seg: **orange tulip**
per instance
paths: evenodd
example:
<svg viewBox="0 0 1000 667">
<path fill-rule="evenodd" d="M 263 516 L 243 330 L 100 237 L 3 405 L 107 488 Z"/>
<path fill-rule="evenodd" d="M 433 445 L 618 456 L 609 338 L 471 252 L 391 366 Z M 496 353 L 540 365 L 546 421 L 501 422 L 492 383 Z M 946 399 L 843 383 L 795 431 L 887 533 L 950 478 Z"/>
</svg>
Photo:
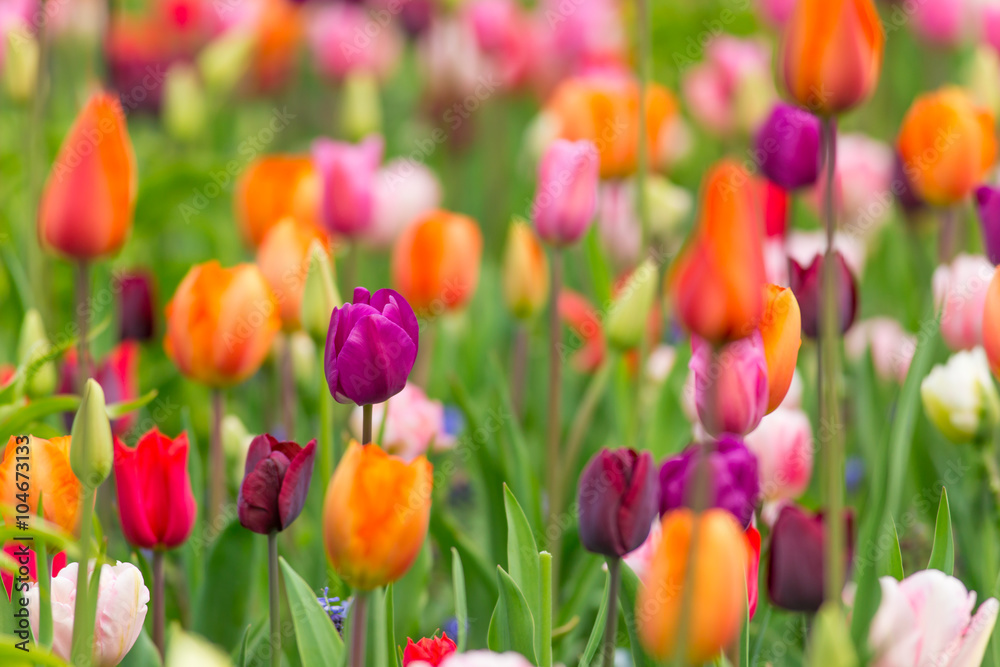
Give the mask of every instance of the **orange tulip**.
<svg viewBox="0 0 1000 667">
<path fill-rule="evenodd" d="M 572 141 L 591 140 L 599 151 L 601 176 L 607 178 L 628 176 L 637 170 L 639 134 L 639 86 L 633 79 L 609 77 L 569 78 L 556 88 L 546 106 L 546 111 L 556 121 L 557 137 Z M 667 136 L 672 123 L 677 121 L 679 108 L 676 99 L 665 87 L 654 84 L 648 88 L 645 115 L 648 143 L 648 155 L 656 157 Z"/>
<path fill-rule="evenodd" d="M 867 98 L 877 86 L 883 57 L 884 39 L 879 15 L 871 0 L 799 0 L 783 35 L 781 68 L 785 86 L 790 95 L 801 105 L 820 115 L 836 114 L 852 108 Z"/>
<path fill-rule="evenodd" d="M 478 284 L 482 246 L 482 235 L 476 222 L 467 216 L 442 210 L 435 210 L 426 214 L 407 227 L 395 243 L 392 254 L 392 274 L 394 287 L 406 298 L 417 313 L 427 314 L 460 308 L 470 299 Z"/>
<path fill-rule="evenodd" d="M 65 138 L 50 172 L 41 198 L 38 225 L 40 243 L 45 247 L 72 258 L 89 259 L 115 253 L 121 248 L 130 232 L 137 189 L 136 162 L 123 111 L 117 97 L 103 92 L 91 97 L 76 119 Z"/>
<path fill-rule="evenodd" d="M 539 240 L 531 228 L 524 221 L 515 221 L 510 227 L 503 260 L 503 292 L 506 304 L 514 316 L 520 319 L 528 319 L 539 313 L 544 307 L 547 301 L 549 292 L 549 275 L 547 258 Z"/>
<path fill-rule="evenodd" d="M 248 166 L 236 184 L 234 202 L 236 218 L 246 241 L 255 247 L 259 245 L 268 231 L 285 217 L 292 216 L 304 222 L 318 224 L 320 193 L 320 183 L 309 156 L 271 155 L 257 159 Z"/>
<path fill-rule="evenodd" d="M 182 281 L 166 309 L 167 328 L 164 345 L 167 354 L 184 375 L 214 388 L 236 384 L 255 373 L 269 352 L 273 340 L 281 325 L 276 298 L 258 267 L 252 264 L 242 264 L 225 270 L 215 260 L 193 266 Z"/>
<path fill-rule="evenodd" d="M 744 613 L 749 546 L 737 521 L 726 509 L 710 509 L 698 515 L 687 509 L 677 509 L 664 514 L 661 525 L 662 537 L 645 574 L 637 601 L 636 618 L 641 642 L 650 654 L 662 659 L 672 656 L 681 640 L 682 613 L 688 612 L 686 623 L 687 637 L 683 639 L 688 664 L 700 664 L 711 660 L 739 636 Z M 689 555 L 696 568 L 690 576 L 687 571 Z M 697 529 L 697 542 L 691 555 L 691 541 Z M 689 594 L 684 590 L 689 580 L 693 587 Z M 684 611 L 685 598 L 690 600 L 688 609 Z"/>
<path fill-rule="evenodd" d="M 252 68 L 254 81 L 258 90 L 262 92 L 269 92 L 279 88 L 283 85 L 295 64 L 296 48 L 301 38 L 302 28 L 302 20 L 300 10 L 295 3 L 284 0 L 266 0 L 262 4 L 260 17 L 257 23 L 256 46 Z"/>
<path fill-rule="evenodd" d="M 947 87 L 917 98 L 904 118 L 897 144 L 905 175 L 918 195 L 929 203 L 937 205 L 950 205 L 966 199 L 997 158 L 997 144 L 993 126 L 994 120 L 989 110 L 977 106 L 969 94 L 957 87 Z"/>
<path fill-rule="evenodd" d="M 397 580 L 409 569 L 424 543 L 429 522 L 433 482 L 431 465 L 423 455 L 409 463 L 388 454 L 375 444 L 361 445 L 354 440 L 336 470 L 328 487 L 324 503 L 323 522 L 326 550 L 334 567 L 343 580 L 356 589 L 370 590 Z"/>
<path fill-rule="evenodd" d="M 761 235 L 761 223 L 755 207 L 752 184 L 747 173 L 734 161 L 724 160 L 713 167 L 706 177 L 701 195 L 701 209 L 696 229 L 667 276 L 668 288 L 678 317 L 688 330 L 709 341 L 721 342 L 750 335 L 760 324 L 763 308 L 762 296 L 765 282 Z"/>
<path fill-rule="evenodd" d="M 27 467 L 21 466 L 20 471 L 30 471 L 30 482 L 27 486 L 28 506 L 30 515 L 36 514 L 40 495 L 42 497 L 44 518 L 56 524 L 68 532 L 75 533 L 78 527 L 82 499 L 81 485 L 71 469 L 69 454 L 71 443 L 70 435 L 45 440 L 31 435 L 27 446 L 12 435 L 6 446 L 0 466 L 0 503 L 14 507 L 24 503 L 24 497 L 17 487 L 17 482 L 23 482 L 24 478 L 17 478 L 18 464 L 27 463 Z M 28 461 L 16 461 L 19 456 L 28 456 Z"/>
<path fill-rule="evenodd" d="M 259 245 L 257 256 L 257 264 L 277 298 L 283 328 L 287 331 L 295 331 L 301 327 L 301 304 L 309 262 L 309 251 L 313 241 L 319 241 L 325 249 L 329 246 L 328 234 L 314 225 L 298 221 L 292 218 L 286 218 L 270 230 Z"/>
<path fill-rule="evenodd" d="M 764 288 L 764 311 L 760 326 L 765 350 L 769 388 L 767 412 L 772 412 L 781 404 L 790 386 L 796 365 L 798 352 L 801 345 L 801 312 L 797 301 L 791 289 L 771 284 Z"/>
<path fill-rule="evenodd" d="M 987 289 L 982 324 L 982 341 L 994 376 L 1000 379 L 1000 267 L 995 272 Z"/>
</svg>

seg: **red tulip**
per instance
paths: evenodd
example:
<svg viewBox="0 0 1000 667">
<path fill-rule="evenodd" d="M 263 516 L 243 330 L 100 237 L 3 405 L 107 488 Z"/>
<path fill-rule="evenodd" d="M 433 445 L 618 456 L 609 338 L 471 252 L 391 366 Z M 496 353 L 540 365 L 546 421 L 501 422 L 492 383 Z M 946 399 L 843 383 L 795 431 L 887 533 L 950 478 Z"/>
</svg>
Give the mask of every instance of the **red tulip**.
<svg viewBox="0 0 1000 667">
<path fill-rule="evenodd" d="M 438 666 L 447 656 L 456 652 L 457 647 L 454 641 L 448 638 L 446 633 L 442 633 L 442 637 L 425 637 L 416 642 L 409 638 L 403 654 L 403 667 L 407 667 L 412 664 L 417 663 L 421 665 L 428 664 L 434 667 Z"/>
</svg>

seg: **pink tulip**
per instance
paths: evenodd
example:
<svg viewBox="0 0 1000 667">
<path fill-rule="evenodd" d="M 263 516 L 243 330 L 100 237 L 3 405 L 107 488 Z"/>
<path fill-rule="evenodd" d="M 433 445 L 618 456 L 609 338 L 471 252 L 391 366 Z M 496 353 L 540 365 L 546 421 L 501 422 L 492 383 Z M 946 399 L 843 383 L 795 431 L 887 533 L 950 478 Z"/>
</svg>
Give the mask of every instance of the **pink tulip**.
<svg viewBox="0 0 1000 667">
<path fill-rule="evenodd" d="M 856 237 L 868 237 L 888 220 L 893 208 L 894 198 L 892 187 L 895 168 L 895 154 L 889 145 L 862 134 L 842 134 L 837 137 L 837 159 L 835 175 L 835 204 L 842 228 Z M 821 173 L 811 194 L 810 202 L 817 211 L 821 205 L 826 176 Z"/>
<path fill-rule="evenodd" d="M 1000 52 L 1000 5 L 987 4 L 982 7 L 978 18 L 978 22 L 981 27 L 981 37 L 984 42 L 988 44 L 995 50 Z"/>
<path fill-rule="evenodd" d="M 474 0 L 463 7 L 464 16 L 471 26 L 476 37 L 479 49 L 491 66 L 491 70 L 499 77 L 505 88 L 511 89 L 520 86 L 527 79 L 535 62 L 534 55 L 535 45 L 528 18 L 516 0 Z"/>
<path fill-rule="evenodd" d="M 574 244 L 585 233 L 595 213 L 599 175 L 599 163 L 597 150 L 593 143 L 585 140 L 573 142 L 559 139 L 551 143 L 542 158 L 538 174 L 538 185 L 532 210 L 532 215 L 539 237 L 550 244 L 561 246 Z"/>
<path fill-rule="evenodd" d="M 922 0 L 913 4 L 910 19 L 913 30 L 921 39 L 932 44 L 942 46 L 955 46 L 966 36 L 971 16 L 971 3 L 967 0 Z"/>
<path fill-rule="evenodd" d="M 635 203 L 636 196 L 634 181 L 609 181 L 600 184 L 597 214 L 597 229 L 602 246 L 606 249 L 615 263 L 621 267 L 630 267 L 634 265 L 639 255 L 642 239 L 642 227 L 637 215 Z"/>
<path fill-rule="evenodd" d="M 418 62 L 422 71 L 426 94 L 433 103 L 446 106 L 475 93 L 488 70 L 488 65 L 479 49 L 475 32 L 469 23 L 455 19 L 442 19 L 434 21 L 426 32 L 422 35 L 417 47 Z M 453 110 L 449 117 L 461 121 L 465 120 Z"/>
<path fill-rule="evenodd" d="M 321 138 L 313 143 L 313 159 L 321 180 L 322 192 L 321 218 L 324 225 L 333 233 L 353 238 L 363 233 L 370 225 L 373 220 L 375 176 L 383 154 L 384 142 L 381 136 L 371 135 L 357 145 Z"/>
<path fill-rule="evenodd" d="M 363 72 L 384 80 L 394 71 L 402 51 L 402 40 L 393 20 L 383 25 L 376 15 L 371 15 L 362 5 L 347 3 L 332 3 L 317 6 L 308 23 L 308 38 L 317 67 L 323 74 L 335 80 L 341 80 L 351 73 Z"/>
<path fill-rule="evenodd" d="M 870 350 L 876 375 L 884 381 L 891 381 L 902 384 L 905 379 L 916 348 L 917 340 L 916 336 L 905 331 L 898 322 L 889 318 L 873 318 L 863 321 L 857 322 L 845 336 L 845 350 L 849 359 L 856 361 L 862 357 L 866 351 Z"/>
<path fill-rule="evenodd" d="M 900 581 L 888 576 L 880 578 L 882 592 L 880 605 L 870 627 L 868 641 L 874 655 L 872 667 L 885 667 L 934 665 L 940 667 L 977 667 L 981 664 L 995 624 L 1000 604 L 996 598 L 989 598 L 972 614 L 976 601 L 976 593 L 968 590 L 960 580 L 937 570 L 930 569 L 917 572 Z"/>
<path fill-rule="evenodd" d="M 0 3 L 0 43 L 3 47 L 0 51 L 0 73 L 2 73 L 4 60 L 7 49 L 8 34 L 17 31 L 15 34 L 25 31 L 29 33 L 34 32 L 30 29 L 32 17 L 37 10 L 37 0 L 6 0 Z"/>
<path fill-rule="evenodd" d="M 709 434 L 716 436 L 722 433 L 741 435 L 747 434 L 757 427 L 766 412 L 768 400 L 768 388 L 767 367 L 763 342 L 760 332 L 755 330 L 751 335 L 727 344 L 715 356 L 715 364 L 711 363 L 712 345 L 696 337 L 692 339 L 693 354 L 689 366 L 694 377 L 694 395 L 697 412 L 701 423 Z"/>
<path fill-rule="evenodd" d="M 682 89 L 685 100 L 694 117 L 710 132 L 721 135 L 727 135 L 738 129 L 748 129 L 756 119 L 741 117 L 738 106 L 739 96 L 749 90 L 771 85 L 771 56 L 769 48 L 757 40 L 740 38 L 724 35 L 714 39 L 705 46 L 705 58 L 703 62 L 688 69 L 683 78 Z M 769 92 L 773 98 L 775 94 L 772 88 Z"/>
<path fill-rule="evenodd" d="M 745 444 L 757 457 L 761 495 L 766 502 L 785 499 L 794 500 L 803 494 L 808 487 L 812 475 L 814 452 L 812 434 L 809 418 L 802 410 L 780 407 L 773 412 L 765 416 L 758 427 L 745 437 Z"/>
<path fill-rule="evenodd" d="M 426 213 L 439 208 L 442 198 L 441 184 L 434 172 L 422 163 L 400 157 L 385 164 L 376 174 L 373 194 L 374 206 L 372 224 L 362 233 L 365 243 L 377 248 L 389 248 L 406 227 Z"/>
<path fill-rule="evenodd" d="M 758 11 L 767 22 L 776 27 L 782 27 L 790 18 L 794 10 L 797 0 L 757 0 L 756 4 Z"/>
<path fill-rule="evenodd" d="M 562 78 L 586 73 L 626 59 L 628 42 L 621 9 L 617 0 L 588 0 L 567 5 L 566 0 L 540 0 L 535 11 L 534 24 L 538 53 L 533 64 L 533 75 L 537 86 L 543 94 L 549 92 Z"/>
<path fill-rule="evenodd" d="M 383 403 L 375 404 L 372 408 L 372 421 L 375 433 L 384 433 L 379 442 L 382 449 L 409 462 L 425 454 L 433 446 L 434 451 L 442 451 L 454 446 L 454 437 L 446 432 L 444 407 L 441 402 L 429 399 L 421 388 L 413 384 L 407 384 L 400 392 Z M 350 426 L 356 438 L 361 439 L 363 410 L 359 405 L 351 415 Z"/>
<path fill-rule="evenodd" d="M 941 310 L 941 331 L 946 344 L 955 351 L 972 349 L 983 342 L 982 323 L 987 291 L 994 272 L 994 266 L 984 256 L 961 254 L 954 259 L 950 265 L 941 265 L 934 272 L 932 282 L 937 307 Z"/>
</svg>

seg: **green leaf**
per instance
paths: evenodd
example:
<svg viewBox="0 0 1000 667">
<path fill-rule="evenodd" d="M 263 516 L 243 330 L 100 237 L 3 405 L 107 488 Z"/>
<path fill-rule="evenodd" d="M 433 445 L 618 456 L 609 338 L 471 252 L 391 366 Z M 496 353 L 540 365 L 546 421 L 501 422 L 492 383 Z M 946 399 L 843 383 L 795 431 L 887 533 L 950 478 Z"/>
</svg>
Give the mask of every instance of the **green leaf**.
<svg viewBox="0 0 1000 667">
<path fill-rule="evenodd" d="M 242 527 L 238 521 L 232 521 L 219 536 L 209 551 L 205 564 L 202 582 L 195 605 L 193 626 L 207 639 L 219 645 L 229 647 L 234 646 L 240 640 L 247 621 L 250 602 L 253 595 L 253 587 L 247 583 L 254 581 L 258 568 L 260 540 L 258 535 Z M 219 613 L 219 600 L 226 600 L 226 613 Z"/>
<path fill-rule="evenodd" d="M 135 644 L 119 665 L 119 667 L 161 667 L 163 663 L 160 658 L 159 652 L 150 636 L 145 631 L 141 631 Z"/>
<path fill-rule="evenodd" d="M 905 576 L 901 552 L 898 535 L 894 521 L 892 521 L 892 542 L 889 548 L 889 570 L 888 574 L 901 582 Z"/>
<path fill-rule="evenodd" d="M 294 626 L 299 655 L 303 667 L 317 667 L 340 664 L 345 652 L 344 642 L 329 617 L 317 601 L 316 595 L 306 582 L 283 558 L 278 558 L 284 580 L 286 597 Z"/>
<path fill-rule="evenodd" d="M 458 636 L 456 640 L 458 653 L 464 652 L 466 647 L 468 630 L 468 614 L 464 570 L 461 558 L 457 549 L 452 546 L 452 577 L 455 602 L 455 612 L 458 630 Z"/>
<path fill-rule="evenodd" d="M 934 540 L 928 565 L 928 569 L 937 569 L 950 576 L 954 569 L 954 542 L 951 523 L 950 511 L 946 489 L 943 486 L 934 531 Z"/>
<path fill-rule="evenodd" d="M 392 667 L 399 667 L 397 646 L 395 637 L 394 620 L 394 586 L 391 582 L 386 588 L 385 601 L 386 632 L 388 659 L 388 664 Z"/>
<path fill-rule="evenodd" d="M 489 625 L 487 643 L 489 648 L 496 652 L 515 651 L 527 658 L 532 664 L 536 664 L 534 645 L 534 622 L 529 608 L 524 596 L 513 579 L 498 565 L 497 570 L 498 587 L 500 594 Z"/>
<path fill-rule="evenodd" d="M 655 663 L 642 648 L 638 635 L 638 630 L 635 615 L 636 603 L 640 582 L 633 570 L 623 561 L 620 565 L 622 580 L 620 599 L 630 643 L 633 663 L 633 667 L 654 667 Z"/>
<path fill-rule="evenodd" d="M 507 519 L 507 557 L 510 576 L 524 595 L 533 619 L 539 620 L 541 616 L 541 585 L 538 549 L 528 521 L 520 505 L 507 485 L 503 485 L 505 510 Z M 540 653 L 541 635 L 541 623 L 536 621 L 533 642 L 536 656 Z"/>
<path fill-rule="evenodd" d="M 369 603 L 368 612 L 368 626 L 366 656 L 366 667 L 388 667 L 386 620 L 386 598 L 382 589 L 376 589 L 368 594 Z"/>
<path fill-rule="evenodd" d="M 433 558 L 430 540 L 425 540 L 416 559 L 407 572 L 392 585 L 394 601 L 393 620 L 394 634 L 399 637 L 419 636 L 426 606 L 430 584 L 430 575 L 433 563 Z"/>
<path fill-rule="evenodd" d="M 607 615 L 608 597 L 608 591 L 610 584 L 610 579 L 606 574 L 604 589 L 601 598 L 601 603 L 595 621 L 594 625 L 578 667 L 589 667 L 602 643 Z"/>
<path fill-rule="evenodd" d="M 248 623 L 244 631 L 242 640 L 239 645 L 240 649 L 236 657 L 236 667 L 249 667 L 248 663 L 249 645 L 251 627 Z"/>
<path fill-rule="evenodd" d="M 107 405 L 106 410 L 109 419 L 117 419 L 129 413 L 144 407 L 153 401 L 158 396 L 158 391 L 153 389 L 139 397 L 128 401 L 114 403 Z"/>
<path fill-rule="evenodd" d="M 29 654 L 15 647 L 21 639 L 8 635 L 0 635 L 0 663 L 6 667 L 19 667 L 31 664 L 49 667 L 69 667 L 68 664 L 50 652 L 36 645 L 31 644 Z"/>
</svg>

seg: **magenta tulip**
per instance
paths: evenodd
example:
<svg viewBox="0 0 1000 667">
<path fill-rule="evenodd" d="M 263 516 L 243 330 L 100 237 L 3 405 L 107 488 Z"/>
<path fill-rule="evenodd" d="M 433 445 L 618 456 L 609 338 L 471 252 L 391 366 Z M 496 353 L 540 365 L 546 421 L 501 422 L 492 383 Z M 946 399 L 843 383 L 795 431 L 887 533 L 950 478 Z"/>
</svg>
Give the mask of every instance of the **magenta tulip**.
<svg viewBox="0 0 1000 667">
<path fill-rule="evenodd" d="M 384 142 L 381 136 L 371 135 L 357 145 L 325 139 L 315 140 L 312 152 L 313 160 L 321 181 L 321 221 L 331 232 L 350 238 L 356 237 L 364 232 L 372 223 L 374 208 L 374 193 L 376 174 L 383 155 Z"/>
<path fill-rule="evenodd" d="M 571 245 L 583 236 L 595 214 L 599 176 L 599 159 L 597 150 L 593 143 L 585 140 L 573 142 L 560 139 L 553 142 L 547 149 L 539 166 L 538 183 L 532 211 L 532 217 L 540 239 L 556 246 Z"/>
<path fill-rule="evenodd" d="M 270 435 L 266 434 L 254 437 L 247 454 L 244 479 L 239 492 L 238 503 L 238 514 L 241 525 L 250 530 L 262 534 L 284 531 L 301 513 L 309 487 L 315 459 L 316 441 L 312 440 L 304 448 L 293 442 L 280 442 Z"/>
</svg>

